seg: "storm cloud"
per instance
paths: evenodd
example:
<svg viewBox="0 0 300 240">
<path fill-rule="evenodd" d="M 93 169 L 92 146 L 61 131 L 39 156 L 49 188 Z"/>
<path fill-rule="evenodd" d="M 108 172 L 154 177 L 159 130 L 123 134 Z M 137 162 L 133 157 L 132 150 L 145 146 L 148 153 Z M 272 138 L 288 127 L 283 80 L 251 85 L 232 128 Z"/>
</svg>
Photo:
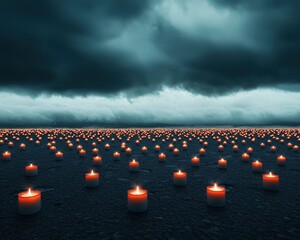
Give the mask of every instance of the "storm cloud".
<svg viewBox="0 0 300 240">
<path fill-rule="evenodd" d="M 285 1 L 257 0 L 250 1 L 224 0 L 212 0 L 202 1 L 194 0 L 182 1 L 176 0 L 80 1 L 63 0 L 59 1 L 43 0 L 13 1 L 5 0 L 0 2 L 0 52 L 0 85 L 3 91 L 21 91 L 26 94 L 71 94 L 76 96 L 94 94 L 113 94 L 142 95 L 161 91 L 164 87 L 179 88 L 204 95 L 219 95 L 263 87 L 282 88 L 295 91 L 300 83 L 300 38 L 300 17 L 298 13 L 300 2 L 296 0 Z"/>
</svg>

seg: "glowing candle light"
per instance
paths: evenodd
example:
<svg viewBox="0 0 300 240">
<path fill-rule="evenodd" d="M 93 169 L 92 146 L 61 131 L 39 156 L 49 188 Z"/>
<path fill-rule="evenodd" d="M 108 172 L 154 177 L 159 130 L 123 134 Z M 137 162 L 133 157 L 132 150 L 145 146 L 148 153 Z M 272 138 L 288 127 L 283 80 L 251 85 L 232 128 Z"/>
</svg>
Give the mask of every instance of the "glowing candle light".
<svg viewBox="0 0 300 240">
<path fill-rule="evenodd" d="M 160 151 L 160 146 L 158 145 L 155 146 L 155 151 L 158 152 Z"/>
<path fill-rule="evenodd" d="M 198 167 L 200 163 L 200 158 L 196 156 L 195 156 L 191 158 L 191 166 L 196 167 Z"/>
<path fill-rule="evenodd" d="M 6 151 L 2 153 L 2 159 L 7 161 L 10 160 L 11 160 L 11 153 L 8 151 Z"/>
<path fill-rule="evenodd" d="M 254 148 L 250 147 L 247 149 L 247 152 L 250 156 L 253 152 L 253 149 Z"/>
<path fill-rule="evenodd" d="M 159 162 L 165 162 L 166 158 L 166 155 L 164 153 L 160 153 L 158 156 Z"/>
<path fill-rule="evenodd" d="M 22 192 L 18 194 L 18 210 L 19 214 L 24 215 L 31 215 L 36 213 L 40 211 L 41 207 L 41 192 L 37 190 L 31 190 L 29 187 L 28 191 Z"/>
<path fill-rule="evenodd" d="M 282 155 L 281 155 L 277 157 L 277 164 L 280 165 L 285 165 L 286 161 L 286 157 L 285 157 Z"/>
<path fill-rule="evenodd" d="M 120 160 L 120 153 L 118 152 L 114 152 L 113 155 L 114 160 Z"/>
<path fill-rule="evenodd" d="M 110 144 L 107 143 L 107 145 L 106 143 L 104 147 L 107 152 L 110 148 Z"/>
<path fill-rule="evenodd" d="M 98 148 L 93 148 L 92 150 L 92 154 L 96 156 L 96 154 L 97 156 L 99 152 Z"/>
<path fill-rule="evenodd" d="M 31 163 L 32 164 L 27 165 L 25 168 L 25 175 L 28 176 L 36 176 L 38 172 L 38 166 Z"/>
<path fill-rule="evenodd" d="M 207 186 L 207 204 L 214 207 L 224 207 L 226 202 L 226 191 L 224 187 L 216 185 L 218 184 L 216 183 L 212 186 Z"/>
<path fill-rule="evenodd" d="M 278 190 L 279 180 L 279 176 L 274 174 L 271 172 L 267 173 L 269 174 L 263 174 L 263 188 L 267 190 Z"/>
<path fill-rule="evenodd" d="M 179 150 L 178 148 L 174 148 L 173 150 L 173 154 L 176 156 L 178 156 L 180 151 Z"/>
<path fill-rule="evenodd" d="M 147 210 L 148 204 L 148 191 L 137 186 L 136 188 L 128 190 L 128 209 L 129 211 L 138 213 L 139 212 L 143 212 Z"/>
<path fill-rule="evenodd" d="M 51 146 L 50 148 L 50 152 L 53 153 L 56 151 L 56 146 Z"/>
<path fill-rule="evenodd" d="M 94 157 L 93 158 L 93 166 L 101 166 L 102 164 L 102 157 L 100 156 L 96 156 Z"/>
<path fill-rule="evenodd" d="M 276 152 L 276 146 L 271 146 L 270 151 L 272 152 Z"/>
<path fill-rule="evenodd" d="M 218 151 L 222 152 L 224 150 L 224 146 L 223 145 L 219 145 L 218 147 Z"/>
<path fill-rule="evenodd" d="M 205 155 L 206 151 L 204 148 L 201 148 L 199 151 L 200 156 L 201 155 Z"/>
<path fill-rule="evenodd" d="M 129 168 L 130 172 L 138 172 L 139 170 L 139 162 L 134 159 L 130 162 L 129 163 Z"/>
<path fill-rule="evenodd" d="M 91 187 L 97 187 L 99 184 L 99 173 L 97 173 L 92 170 L 91 171 L 90 173 L 86 173 L 85 176 L 85 186 L 90 188 Z"/>
<path fill-rule="evenodd" d="M 143 146 L 141 150 L 143 151 L 141 152 L 145 154 L 146 152 L 147 154 L 147 147 L 145 146 Z"/>
<path fill-rule="evenodd" d="M 262 170 L 263 165 L 260 161 L 256 160 L 257 161 L 252 162 L 252 171 L 255 172 L 261 172 Z"/>
<path fill-rule="evenodd" d="M 218 168 L 223 169 L 227 169 L 227 160 L 226 160 L 222 158 L 218 160 Z"/>
<path fill-rule="evenodd" d="M 26 149 L 26 145 L 23 143 L 21 143 L 19 147 L 21 151 L 22 150 L 25 150 Z"/>
<path fill-rule="evenodd" d="M 59 151 L 55 153 L 56 160 L 62 160 L 63 158 L 63 153 L 60 151 Z"/>
<path fill-rule="evenodd" d="M 173 181 L 175 186 L 186 186 L 186 182 L 187 176 L 186 172 L 182 172 L 180 169 L 178 172 L 174 172 L 173 175 Z"/>
<path fill-rule="evenodd" d="M 242 159 L 245 163 L 246 162 L 248 161 L 250 156 L 249 155 L 248 153 L 243 153 L 242 155 Z"/>
<path fill-rule="evenodd" d="M 299 151 L 299 146 L 298 145 L 294 145 L 293 148 L 294 151 L 297 152 Z"/>
<path fill-rule="evenodd" d="M 233 147 L 233 151 L 236 152 L 237 152 L 239 148 L 238 145 L 234 145 Z"/>
<path fill-rule="evenodd" d="M 86 150 L 82 149 L 79 151 L 79 156 L 81 157 L 85 157 L 86 153 Z"/>
<path fill-rule="evenodd" d="M 72 150 L 74 146 L 72 143 L 69 143 L 68 146 L 69 150 Z"/>
<path fill-rule="evenodd" d="M 132 149 L 128 147 L 128 149 L 127 147 L 125 151 L 127 155 L 131 155 L 132 151 Z"/>
</svg>

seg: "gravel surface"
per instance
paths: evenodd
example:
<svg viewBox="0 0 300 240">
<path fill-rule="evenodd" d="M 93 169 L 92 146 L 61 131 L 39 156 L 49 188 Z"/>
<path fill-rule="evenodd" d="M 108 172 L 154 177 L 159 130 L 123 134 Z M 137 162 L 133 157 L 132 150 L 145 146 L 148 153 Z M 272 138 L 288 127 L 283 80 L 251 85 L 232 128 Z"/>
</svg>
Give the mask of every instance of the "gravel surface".
<svg viewBox="0 0 300 240">
<path fill-rule="evenodd" d="M 7 150 L 12 153 L 11 161 L 0 160 L 0 185 L 1 189 L 0 214 L 0 239 L 299 239 L 300 233 L 300 158 L 300 153 L 288 148 L 286 143 L 300 144 L 297 140 L 300 133 L 295 129 L 290 130 L 282 129 L 273 130 L 263 129 L 255 130 L 203 130 L 199 129 L 167 130 L 71 130 L 39 130 L 42 140 L 39 146 L 35 145 L 37 130 L 0 130 L 3 142 L 0 146 L 1 152 Z M 29 187 L 42 190 L 42 211 L 31 216 L 19 216 L 17 209 L 17 194 Z M 129 213 L 127 207 L 127 191 L 135 184 L 139 184 L 149 191 L 148 211 L 138 214 Z M 262 190 L 262 175 L 251 172 L 251 162 L 256 158 L 264 163 L 264 173 L 270 170 L 280 176 L 279 191 L 274 192 Z M 206 203 L 206 186 L 215 181 L 226 187 L 226 206 L 220 209 L 209 207 Z M 100 186 L 94 189 L 86 189 L 84 175 L 92 169 L 100 173 Z M 187 187 L 174 187 L 172 181 L 172 174 L 180 168 L 187 172 Z M 204 145 L 198 139 L 207 140 L 206 155 L 201 157 L 200 168 L 191 168 L 189 159 L 195 155 L 199 156 L 199 149 Z M 102 167 L 92 167 L 92 142 L 96 142 L 99 154 L 103 159 Z M 55 160 L 55 156 L 46 146 L 52 136 L 55 141 L 57 149 L 64 153 L 64 159 L 60 161 Z M 38 177 L 25 177 L 25 166 L 32 162 L 39 166 Z M 133 157 L 140 162 L 140 170 L 137 174 L 129 172 L 128 163 Z M 251 146 L 254 150 L 249 162 L 243 163 L 240 156 Z M 158 152 L 153 151 L 156 144 L 161 146 L 160 152 L 167 153 L 166 163 L 159 163 Z M 222 157 L 228 160 L 228 170 L 217 169 L 217 160 Z M 178 139 L 173 145 L 181 151 L 177 157 L 167 149 L 174 138 Z M 280 153 L 287 157 L 286 166 L 277 166 L 276 159 Z M 87 152 L 86 157 L 79 157 L 75 147 L 80 144 Z M 120 148 L 122 142 L 126 142 L 126 146 L 132 148 L 132 153 L 129 157 Z M 223 141 L 228 139 L 223 152 L 218 151 L 218 135 Z M 114 161 L 112 156 L 115 151 L 121 152 L 121 161 Z M 233 152 L 231 142 L 235 136 L 239 152 Z M 67 148 L 65 136 L 75 145 L 73 151 Z M 182 141 L 187 141 L 188 147 L 186 151 L 182 150 Z M 141 153 L 142 146 L 147 146 L 149 151 L 145 154 Z M 269 150 L 272 145 L 278 146 L 275 154 Z M 5 137 L 14 142 L 14 147 L 8 147 L 8 142 Z M 18 149 L 21 142 L 26 144 L 26 150 Z M 106 143 L 112 145 L 108 151 L 103 148 Z M 143 137 L 138 146 L 135 142 L 138 137 Z M 262 141 L 266 144 L 265 149 L 258 146 Z M 13 135 L 19 135 L 20 140 L 13 139 Z M 275 140 L 275 138 L 284 139 L 284 143 Z M 256 142 L 251 142 L 251 137 L 256 137 Z M 241 140 L 246 138 L 246 143 L 242 145 Z M 268 139 L 272 140 L 271 144 L 266 143 Z M 29 140 L 26 136 L 32 137 L 33 141 Z M 151 138 L 157 138 L 154 143 Z M 76 142 L 77 137 L 81 142 Z M 115 137 L 115 142 L 110 141 Z"/>
</svg>

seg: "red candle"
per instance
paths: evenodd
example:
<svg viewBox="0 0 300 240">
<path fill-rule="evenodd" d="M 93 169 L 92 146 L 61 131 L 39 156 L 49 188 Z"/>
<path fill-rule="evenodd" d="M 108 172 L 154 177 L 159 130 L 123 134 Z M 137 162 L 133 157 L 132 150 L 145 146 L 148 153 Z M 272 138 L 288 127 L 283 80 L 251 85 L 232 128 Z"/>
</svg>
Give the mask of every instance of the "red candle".
<svg viewBox="0 0 300 240">
<path fill-rule="evenodd" d="M 97 187 L 99 184 L 99 173 L 95 173 L 92 169 L 90 173 L 86 173 L 85 176 L 85 186 L 88 187 Z"/>
<path fill-rule="evenodd" d="M 272 174 L 272 172 L 267 173 L 269 174 L 263 174 L 263 188 L 267 190 L 278 190 L 279 180 L 279 176 L 274 174 Z"/>
<path fill-rule="evenodd" d="M 100 166 L 102 163 L 102 157 L 100 156 L 97 156 L 93 157 L 93 165 L 96 166 Z"/>
<path fill-rule="evenodd" d="M 128 147 L 128 149 L 127 147 L 125 151 L 127 155 L 130 155 L 132 152 L 131 148 Z"/>
<path fill-rule="evenodd" d="M 238 151 L 238 145 L 234 145 L 233 147 L 233 151 L 236 152 Z"/>
<path fill-rule="evenodd" d="M 286 161 L 286 157 L 285 157 L 282 155 L 281 155 L 277 157 L 277 164 L 280 165 L 285 165 Z"/>
<path fill-rule="evenodd" d="M 145 146 L 143 146 L 141 150 L 142 150 L 142 153 L 147 153 L 147 147 Z"/>
<path fill-rule="evenodd" d="M 198 167 L 200 163 L 200 158 L 196 156 L 195 156 L 191 158 L 191 165 L 194 167 Z"/>
<path fill-rule="evenodd" d="M 147 210 L 148 202 L 148 191 L 137 186 L 136 188 L 128 190 L 128 210 L 132 212 L 143 212 Z"/>
<path fill-rule="evenodd" d="M 182 172 L 180 169 L 178 172 L 174 172 L 173 175 L 173 179 L 175 187 L 176 186 L 186 186 L 186 182 L 187 176 L 186 172 Z"/>
<path fill-rule="evenodd" d="M 155 150 L 157 153 L 160 149 L 160 146 L 158 145 L 155 146 Z"/>
<path fill-rule="evenodd" d="M 19 147 L 20 147 L 20 150 L 25 150 L 26 149 L 26 145 L 23 143 L 21 143 Z"/>
<path fill-rule="evenodd" d="M 161 162 L 165 162 L 166 158 L 166 155 L 164 153 L 160 153 L 158 156 L 159 161 Z"/>
<path fill-rule="evenodd" d="M 218 184 L 216 183 L 212 186 L 207 186 L 207 204 L 214 207 L 221 207 L 225 206 L 226 199 L 225 201 L 226 194 L 226 191 L 224 187 L 216 185 Z"/>
<path fill-rule="evenodd" d="M 7 151 L 6 151 L 2 153 L 2 159 L 5 160 L 10 160 L 11 158 L 11 153 Z"/>
<path fill-rule="evenodd" d="M 176 156 L 178 156 L 179 152 L 180 152 L 178 148 L 174 148 L 173 150 L 173 154 Z"/>
<path fill-rule="evenodd" d="M 40 211 L 41 207 L 41 191 L 35 190 L 31 190 L 29 187 L 28 191 L 22 192 L 18 194 L 18 210 L 19 214 L 24 215 L 29 215 L 34 214 Z"/>
<path fill-rule="evenodd" d="M 224 146 L 223 145 L 219 145 L 218 148 L 218 149 L 220 152 L 224 150 Z"/>
<path fill-rule="evenodd" d="M 113 155 L 114 160 L 120 160 L 120 153 L 119 152 L 115 152 Z"/>
<path fill-rule="evenodd" d="M 199 151 L 200 155 L 205 155 L 206 151 L 204 148 L 201 148 Z"/>
<path fill-rule="evenodd" d="M 270 151 L 272 152 L 276 152 L 276 146 L 271 146 Z"/>
<path fill-rule="evenodd" d="M 92 151 L 93 155 L 97 155 L 99 151 L 98 148 L 93 148 Z"/>
<path fill-rule="evenodd" d="M 246 162 L 249 160 L 249 154 L 247 153 L 243 153 L 242 155 L 242 159 L 245 163 Z"/>
<path fill-rule="evenodd" d="M 262 170 L 262 166 L 263 166 L 261 162 L 257 160 L 253 162 L 252 163 L 252 171 L 255 172 L 261 172 Z"/>
<path fill-rule="evenodd" d="M 104 144 L 106 145 L 104 146 L 105 150 L 107 150 L 108 151 L 110 147 L 110 144 L 106 143 L 108 144 Z"/>
<path fill-rule="evenodd" d="M 53 153 L 56 151 L 56 147 L 55 146 L 51 146 L 50 148 L 50 152 Z"/>
<path fill-rule="evenodd" d="M 218 167 L 221 169 L 226 169 L 227 167 L 227 160 L 226 160 L 222 158 L 219 160 L 218 161 Z"/>
<path fill-rule="evenodd" d="M 80 157 L 84 157 L 86 154 L 86 150 L 82 149 L 79 151 L 79 153 Z"/>
<path fill-rule="evenodd" d="M 38 172 L 38 166 L 36 165 L 31 164 L 25 167 L 25 175 L 28 176 L 36 176 Z"/>
<path fill-rule="evenodd" d="M 59 152 L 56 152 L 55 156 L 57 160 L 62 160 L 63 158 L 63 153 L 61 151 L 57 151 Z"/>
<path fill-rule="evenodd" d="M 132 172 L 138 172 L 139 170 L 139 162 L 134 159 L 130 162 L 129 163 L 129 170 Z"/>
</svg>

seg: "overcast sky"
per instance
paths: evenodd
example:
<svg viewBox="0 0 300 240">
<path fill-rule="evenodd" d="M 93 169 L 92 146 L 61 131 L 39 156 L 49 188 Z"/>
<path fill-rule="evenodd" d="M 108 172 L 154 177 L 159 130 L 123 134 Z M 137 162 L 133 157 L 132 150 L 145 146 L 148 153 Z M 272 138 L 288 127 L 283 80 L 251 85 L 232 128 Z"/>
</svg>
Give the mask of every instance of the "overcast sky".
<svg viewBox="0 0 300 240">
<path fill-rule="evenodd" d="M 150 126 L 185 125 L 300 125 L 300 13 L 300 0 L 184 0 L 111 0 L 107 1 L 91 0 L 65 0 L 21 1 L 2 0 L 0 4 L 0 105 L 1 109 L 0 126 Z"/>
</svg>

